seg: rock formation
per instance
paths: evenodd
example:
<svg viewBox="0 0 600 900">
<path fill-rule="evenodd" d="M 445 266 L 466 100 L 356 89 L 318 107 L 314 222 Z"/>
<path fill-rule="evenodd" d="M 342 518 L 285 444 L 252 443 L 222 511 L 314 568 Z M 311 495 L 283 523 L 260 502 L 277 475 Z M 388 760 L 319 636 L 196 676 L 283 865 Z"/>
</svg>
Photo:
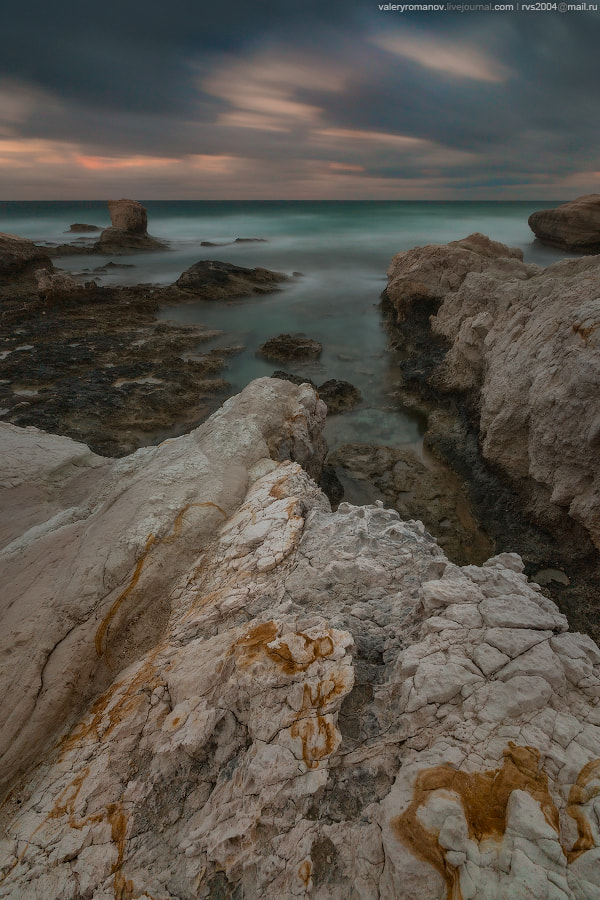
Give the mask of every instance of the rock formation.
<svg viewBox="0 0 600 900">
<path fill-rule="evenodd" d="M 259 267 L 252 269 L 242 267 L 229 263 L 211 260 L 198 262 L 181 274 L 175 283 L 176 287 L 182 291 L 199 296 L 204 300 L 222 300 L 270 292 L 278 289 L 279 284 L 287 280 L 286 275 Z"/>
<path fill-rule="evenodd" d="M 106 253 L 115 253 L 160 250 L 167 249 L 168 244 L 149 235 L 147 231 L 147 211 L 139 202 L 128 199 L 123 199 L 118 201 L 109 201 L 108 205 L 111 216 L 112 226 L 103 230 L 98 240 L 94 246 L 97 252 Z"/>
<path fill-rule="evenodd" d="M 101 231 L 102 229 L 98 226 L 89 224 L 81 223 L 73 223 L 68 230 L 71 233 L 87 233 Z M 110 208 L 110 202 L 109 205 Z"/>
<path fill-rule="evenodd" d="M 18 236 L 6 233 L 0 233 L 0 277 L 4 278 L 13 276 L 34 265 L 52 267 L 47 250 L 39 247 L 29 240 Z"/>
<path fill-rule="evenodd" d="M 521 262 L 521 252 L 492 242 L 479 234 L 445 246 L 427 246 L 396 255 L 390 268 L 387 294 L 401 320 L 410 303 L 417 318 L 419 304 L 426 304 L 426 313 L 437 313 L 430 321 L 433 334 L 443 339 L 447 352 L 428 380 L 438 391 L 465 395 L 477 413 L 483 456 L 510 476 L 527 498 L 528 509 L 535 520 L 552 529 L 568 515 L 588 532 L 596 547 L 600 547 L 600 400 L 600 257 L 561 261 L 544 269 Z"/>
<path fill-rule="evenodd" d="M 40 297 L 49 303 L 63 303 L 78 299 L 96 292 L 97 284 L 93 281 L 82 284 L 66 272 L 58 272 L 45 268 L 36 270 L 35 274 Z"/>
<path fill-rule="evenodd" d="M 283 361 L 298 359 L 314 359 L 319 357 L 322 351 L 322 346 L 320 342 L 309 338 L 303 333 L 292 334 L 281 334 L 269 339 L 258 349 L 257 354 L 270 360 Z"/>
<path fill-rule="evenodd" d="M 480 567 L 451 565 L 419 522 L 402 522 L 395 511 L 342 504 L 336 514 L 296 459 L 315 473 L 323 453 L 319 433 L 325 411 L 310 388 L 261 378 L 193 433 L 112 464 L 68 440 L 5 426 L 0 429 L 7 469 L 3 491 L 22 520 L 8 520 L 3 562 L 9 567 L 13 606 L 5 610 L 3 665 L 20 676 L 3 693 L 4 778 L 14 777 L 4 805 L 0 897 L 111 900 L 233 897 L 262 898 L 453 900 L 593 900 L 600 897 L 600 836 L 597 813 L 600 790 L 600 651 L 590 638 L 568 632 L 565 619 L 523 574 L 519 557 L 505 553 Z"/>
<path fill-rule="evenodd" d="M 530 228 L 543 243 L 570 251 L 592 253 L 600 253 L 600 194 L 591 194 L 583 196 L 554 208 L 541 210 L 533 213 L 528 220 Z"/>
</svg>

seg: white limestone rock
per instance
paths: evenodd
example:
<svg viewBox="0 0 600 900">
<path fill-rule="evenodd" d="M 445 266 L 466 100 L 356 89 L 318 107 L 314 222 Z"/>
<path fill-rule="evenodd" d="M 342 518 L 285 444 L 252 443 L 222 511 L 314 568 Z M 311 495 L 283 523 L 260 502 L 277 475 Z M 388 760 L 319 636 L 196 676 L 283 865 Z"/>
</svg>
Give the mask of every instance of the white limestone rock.
<svg viewBox="0 0 600 900">
<path fill-rule="evenodd" d="M 12 541 L 29 576 L 30 601 L 21 604 L 20 639 L 12 647 L 14 686 L 22 707 L 41 667 L 46 693 L 37 698 L 32 715 L 11 722 L 22 756 L 13 765 L 12 789 L 1 811 L 0 898 L 71 900 L 216 898 L 346 898 L 587 900 L 600 897 L 600 699 L 600 651 L 589 639 L 568 633 L 555 606 L 527 583 L 515 554 L 462 569 L 450 563 L 417 523 L 402 522 L 394 510 L 341 504 L 336 513 L 298 462 L 273 460 L 294 447 L 314 466 L 322 411 L 313 392 L 267 378 L 252 385 L 194 433 L 114 463 L 38 432 L 6 433 L 24 449 L 29 442 L 54 454 L 43 470 L 44 495 L 27 494 L 25 477 L 11 487 L 36 509 L 34 527 Z M 77 615 L 75 647 L 55 661 L 31 650 L 68 630 L 67 608 L 56 604 L 66 594 Z M 111 604 L 137 575 L 136 600 L 121 623 L 101 630 L 101 658 L 94 640 Z M 77 502 L 56 517 L 75 468 L 84 469 Z M 110 597 L 93 563 L 100 552 Z M 76 522 L 73 553 L 62 534 Z M 166 604 L 161 626 L 152 621 L 160 602 Z M 90 688 L 80 683 L 105 666 Z M 56 698 L 80 705 L 70 713 Z M 159 538 L 148 547 L 149 530 Z"/>
</svg>

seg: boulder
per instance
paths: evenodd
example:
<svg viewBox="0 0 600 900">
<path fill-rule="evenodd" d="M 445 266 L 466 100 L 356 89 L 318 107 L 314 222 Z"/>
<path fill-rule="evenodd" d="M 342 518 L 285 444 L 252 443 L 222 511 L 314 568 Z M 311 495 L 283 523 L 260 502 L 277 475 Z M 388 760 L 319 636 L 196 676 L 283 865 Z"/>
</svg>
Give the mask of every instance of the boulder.
<svg viewBox="0 0 600 900">
<path fill-rule="evenodd" d="M 388 270 L 388 285 L 385 293 L 394 310 L 396 321 L 400 323 L 423 308 L 427 316 L 432 313 L 445 295 L 458 288 L 468 273 L 482 271 L 495 264 L 501 271 L 513 272 L 515 262 L 520 263 L 523 259 L 523 252 L 517 248 L 510 248 L 479 233 L 473 233 L 466 238 L 443 245 L 427 245 L 399 253 L 393 259 Z"/>
<path fill-rule="evenodd" d="M 319 397 L 326 403 L 329 414 L 335 414 L 350 410 L 357 406 L 362 400 L 362 396 L 359 390 L 349 382 L 337 379 L 331 379 L 318 386 Z"/>
<path fill-rule="evenodd" d="M 111 217 L 112 226 L 117 229 L 134 234 L 145 234 L 147 231 L 147 211 L 145 207 L 137 201 L 129 199 L 122 199 L 117 201 L 108 201 L 108 206 Z"/>
<path fill-rule="evenodd" d="M 9 233 L 0 233 L 0 277 L 12 276 L 33 265 L 53 267 L 46 248 L 41 248 L 29 240 Z"/>
<path fill-rule="evenodd" d="M 600 253 L 600 194 L 592 194 L 583 196 L 554 208 L 541 210 L 533 213 L 527 222 L 537 238 L 546 244 L 570 251 L 592 253 Z"/>
<path fill-rule="evenodd" d="M 322 351 L 322 344 L 315 340 L 309 338 L 302 333 L 293 334 L 281 334 L 268 340 L 258 349 L 257 354 L 270 360 L 283 361 L 291 360 L 314 359 L 318 358 Z"/>
<path fill-rule="evenodd" d="M 198 262 L 181 274 L 175 283 L 177 288 L 205 300 L 223 300 L 256 294 L 268 293 L 279 289 L 279 284 L 288 278 L 283 274 L 259 267 L 251 269 L 224 262 L 212 260 L 206 260 Z"/>
<path fill-rule="evenodd" d="M 97 284 L 93 281 L 82 284 L 66 272 L 57 272 L 46 268 L 35 271 L 39 296 L 49 303 L 59 303 L 70 302 L 78 298 L 96 292 Z"/>
<path fill-rule="evenodd" d="M 11 542 L 1 555 L 10 592 L 3 595 L 2 706 L 6 776 L 22 771 L 4 804 L 0 896 L 4 900 L 151 897 L 164 899 L 242 896 L 248 900 L 291 900 L 298 897 L 428 900 L 523 897 L 586 900 L 600 895 L 598 800 L 600 792 L 600 649 L 589 638 L 568 632 L 566 620 L 524 575 L 520 558 L 510 552 L 463 569 L 449 562 L 418 521 L 403 522 L 395 510 L 341 504 L 335 513 L 305 470 L 288 456 L 317 457 L 324 410 L 311 389 L 262 378 L 193 433 L 117 462 L 94 457 L 83 445 L 39 433 L 1 425 L 4 490 Z M 104 682 L 89 677 L 102 668 Z"/>
</svg>

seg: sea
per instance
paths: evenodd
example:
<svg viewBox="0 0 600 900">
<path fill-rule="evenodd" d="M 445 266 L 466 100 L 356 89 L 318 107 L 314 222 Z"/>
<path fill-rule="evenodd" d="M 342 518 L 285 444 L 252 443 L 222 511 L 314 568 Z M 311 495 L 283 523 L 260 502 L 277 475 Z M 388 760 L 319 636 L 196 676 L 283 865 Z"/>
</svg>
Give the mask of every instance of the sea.
<svg viewBox="0 0 600 900">
<path fill-rule="evenodd" d="M 476 231 L 524 251 L 526 261 L 546 266 L 566 255 L 538 243 L 527 225 L 527 218 L 534 210 L 557 205 L 558 201 L 480 202 L 258 201 L 142 201 L 148 210 L 148 233 L 170 242 L 170 250 L 109 258 L 121 265 L 103 274 L 93 270 L 110 260 L 93 255 L 61 257 L 54 264 L 68 271 L 95 278 L 101 283 L 170 283 L 198 260 L 216 259 L 248 267 L 262 266 L 291 276 L 278 292 L 229 302 L 201 302 L 162 308 L 160 318 L 181 323 L 200 323 L 224 333 L 202 348 L 239 345 L 245 349 L 229 358 L 225 376 L 236 392 L 256 377 L 271 375 L 276 367 L 255 354 L 265 340 L 281 333 L 302 333 L 323 343 L 320 360 L 278 367 L 319 384 L 333 378 L 349 381 L 361 390 L 364 402 L 354 411 L 327 418 L 326 437 L 331 448 L 350 442 L 419 447 L 426 423 L 423 418 L 401 405 L 398 351 L 391 351 L 379 304 L 390 262 L 395 253 L 415 246 L 453 241 Z M 72 222 L 108 227 L 111 221 L 105 201 L 73 202 L 0 202 L 0 231 L 16 234 L 40 243 L 89 242 L 96 238 L 67 233 Z M 200 246 L 203 241 L 221 246 Z"/>
</svg>

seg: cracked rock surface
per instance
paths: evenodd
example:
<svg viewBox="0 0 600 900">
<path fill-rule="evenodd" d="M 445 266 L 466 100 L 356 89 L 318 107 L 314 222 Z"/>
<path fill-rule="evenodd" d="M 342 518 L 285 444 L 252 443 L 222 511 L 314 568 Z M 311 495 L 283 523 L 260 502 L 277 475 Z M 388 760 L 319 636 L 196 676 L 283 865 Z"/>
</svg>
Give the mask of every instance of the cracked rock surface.
<svg viewBox="0 0 600 900">
<path fill-rule="evenodd" d="M 525 577 L 517 554 L 501 554 L 480 567 L 452 565 L 419 521 L 402 521 L 395 510 L 341 504 L 336 513 L 300 463 L 314 474 L 322 460 L 323 408 L 311 388 L 261 378 L 193 433 L 112 463 L 69 440 L 9 427 L 0 433 L 9 446 L 32 449 L 28 467 L 14 468 L 6 485 L 29 509 L 26 525 L 13 524 L 7 559 L 18 549 L 32 599 L 19 616 L 20 642 L 13 637 L 13 672 L 20 672 L 9 707 L 22 713 L 13 741 L 26 734 L 13 761 L 13 778 L 2 811 L 0 898 L 76 900 L 187 900 L 193 898 L 345 898 L 593 900 L 600 897 L 600 650 L 590 638 L 569 632 L 564 615 Z M 26 698 L 35 694 L 43 659 L 31 659 L 32 646 L 56 644 L 68 630 L 67 611 L 76 609 L 80 618 L 77 667 L 64 669 L 74 651 L 44 668 L 44 693 L 33 698 L 38 717 L 22 714 Z M 156 602 L 166 609 L 161 626 L 140 627 Z M 97 669 L 94 698 L 82 690 L 87 667 Z M 70 699 L 60 720 L 57 699 L 69 684 Z M 102 558 L 103 576 L 94 576 L 93 560 Z"/>
<path fill-rule="evenodd" d="M 526 496 L 529 515 L 544 527 L 555 530 L 567 516 L 587 531 L 595 547 L 600 549 L 600 391 L 600 256 L 560 261 L 544 269 L 522 262 L 522 252 L 476 234 L 444 246 L 430 245 L 398 254 L 389 266 L 387 295 L 399 320 L 421 306 L 434 315 L 431 319 L 432 334 L 443 339 L 448 349 L 429 381 L 440 392 L 467 395 L 477 412 L 480 439 L 484 458 L 507 474 Z"/>
</svg>

